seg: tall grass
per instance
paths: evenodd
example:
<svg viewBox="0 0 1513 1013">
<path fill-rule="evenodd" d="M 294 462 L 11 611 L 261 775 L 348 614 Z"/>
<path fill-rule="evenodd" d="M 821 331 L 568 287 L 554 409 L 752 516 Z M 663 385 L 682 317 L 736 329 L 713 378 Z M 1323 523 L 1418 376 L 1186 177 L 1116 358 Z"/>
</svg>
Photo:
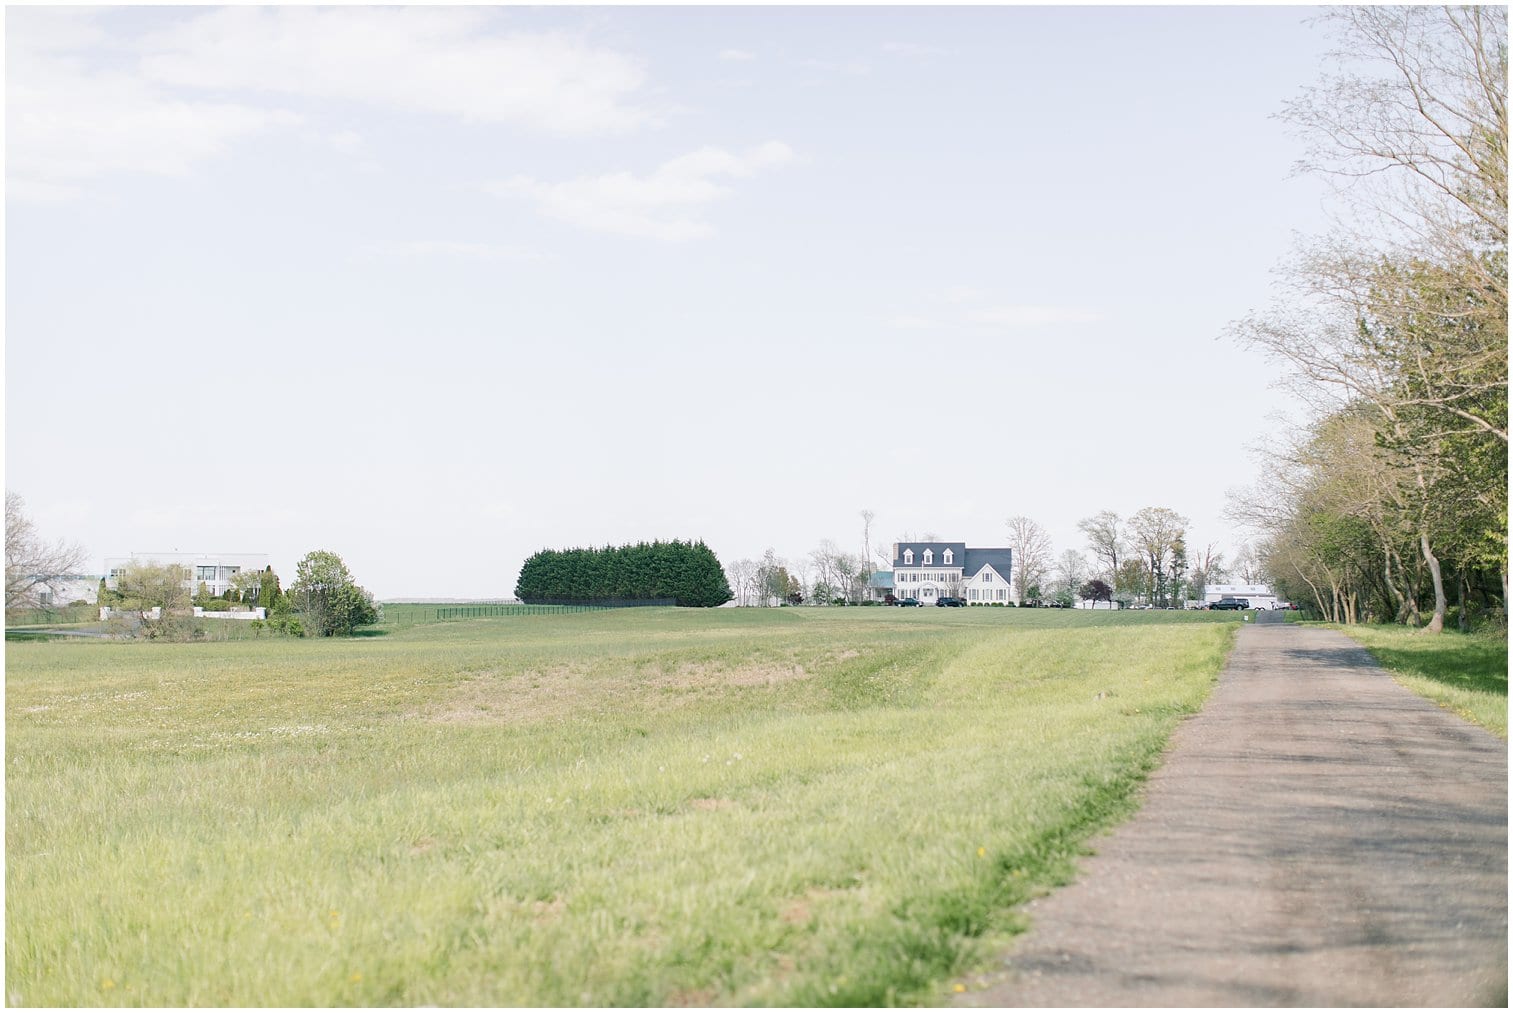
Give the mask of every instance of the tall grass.
<svg viewBox="0 0 1513 1013">
<path fill-rule="evenodd" d="M 1449 630 L 1433 635 L 1403 627 L 1353 625 L 1338 627 L 1363 645 L 1402 685 L 1496 734 L 1506 740 L 1508 736 L 1508 649 L 1505 629 L 1466 634 Z"/>
<path fill-rule="evenodd" d="M 1017 925 L 1013 905 L 1065 878 L 1086 835 L 1124 814 L 1176 721 L 1201 705 L 1238 624 L 1198 614 L 1138 617 L 1010 610 L 664 610 L 519 617 L 422 627 L 366 640 L 194 644 L 32 643 L 7 645 L 7 999 L 14 1005 L 866 1005 L 920 1001 Z"/>
</svg>

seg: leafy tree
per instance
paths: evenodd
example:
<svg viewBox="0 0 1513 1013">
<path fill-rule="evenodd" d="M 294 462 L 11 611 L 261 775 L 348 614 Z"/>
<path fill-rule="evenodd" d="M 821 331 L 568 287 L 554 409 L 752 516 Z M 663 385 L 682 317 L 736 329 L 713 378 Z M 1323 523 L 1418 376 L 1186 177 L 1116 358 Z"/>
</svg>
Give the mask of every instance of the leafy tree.
<svg viewBox="0 0 1513 1013">
<path fill-rule="evenodd" d="M 1078 594 L 1081 599 L 1087 601 L 1106 601 L 1111 602 L 1113 598 L 1113 588 L 1103 580 L 1095 578 L 1083 584 L 1079 590 Z"/>
<path fill-rule="evenodd" d="M 318 550 L 309 553 L 297 564 L 295 581 L 289 593 L 305 634 L 320 636 L 349 635 L 358 627 L 378 622 L 377 608 L 370 593 L 356 584 L 341 557 L 328 551 Z"/>
<path fill-rule="evenodd" d="M 673 541 L 598 549 L 542 550 L 526 560 L 517 579 L 515 595 L 525 602 L 589 602 L 600 600 L 638 601 L 669 599 L 684 607 L 714 607 L 734 597 L 718 559 L 704 544 Z"/>
</svg>

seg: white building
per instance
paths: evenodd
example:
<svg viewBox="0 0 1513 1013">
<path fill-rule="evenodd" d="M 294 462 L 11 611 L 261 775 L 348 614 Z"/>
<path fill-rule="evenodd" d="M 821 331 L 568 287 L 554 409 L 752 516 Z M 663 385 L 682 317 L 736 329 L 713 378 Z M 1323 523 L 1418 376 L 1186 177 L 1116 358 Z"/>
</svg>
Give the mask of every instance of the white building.
<svg viewBox="0 0 1513 1013">
<path fill-rule="evenodd" d="M 1268 585 L 1260 584 L 1245 584 L 1241 585 L 1223 584 L 1205 585 L 1203 605 L 1206 606 L 1225 597 L 1243 598 L 1248 600 L 1252 608 L 1270 610 L 1277 608 L 1277 598 Z"/>
<path fill-rule="evenodd" d="M 192 594 L 198 592 L 200 584 L 205 584 L 211 596 L 220 596 L 232 587 L 232 578 L 244 571 L 263 571 L 271 564 L 267 554 L 247 553 L 208 553 L 142 552 L 132 554 L 128 557 L 110 557 L 105 560 L 107 588 L 118 590 L 118 579 L 126 567 L 131 563 L 161 565 L 176 564 L 188 568 L 189 576 L 185 586 Z"/>
<path fill-rule="evenodd" d="M 98 591 L 99 575 L 82 574 L 63 574 L 47 578 L 44 586 L 38 588 L 36 594 L 38 605 L 43 608 L 64 607 L 78 600 L 92 605 L 97 601 Z"/>
<path fill-rule="evenodd" d="M 960 597 L 967 605 L 1019 603 L 1013 594 L 1012 579 L 1013 554 L 1010 548 L 968 548 L 964 542 L 913 542 L 893 544 L 892 593 L 898 598 L 916 598 L 924 605 L 933 605 L 941 597 Z"/>
</svg>

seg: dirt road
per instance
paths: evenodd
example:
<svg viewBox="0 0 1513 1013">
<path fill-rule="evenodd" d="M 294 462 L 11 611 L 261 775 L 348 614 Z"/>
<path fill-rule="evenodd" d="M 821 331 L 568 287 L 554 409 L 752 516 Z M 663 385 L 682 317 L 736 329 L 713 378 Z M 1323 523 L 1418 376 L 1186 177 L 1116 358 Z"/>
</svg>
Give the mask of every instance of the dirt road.
<svg viewBox="0 0 1513 1013">
<path fill-rule="evenodd" d="M 1075 883 L 1029 906 L 1032 927 L 1004 958 L 1001 970 L 953 999 L 967 1006 L 1505 1006 L 1507 998 L 1507 744 L 1399 687 L 1355 643 L 1337 632 L 1278 623 L 1246 627 L 1204 711 L 1179 728 L 1164 766 L 1150 779 L 1145 807 L 1128 824 L 1097 840 Z"/>
</svg>

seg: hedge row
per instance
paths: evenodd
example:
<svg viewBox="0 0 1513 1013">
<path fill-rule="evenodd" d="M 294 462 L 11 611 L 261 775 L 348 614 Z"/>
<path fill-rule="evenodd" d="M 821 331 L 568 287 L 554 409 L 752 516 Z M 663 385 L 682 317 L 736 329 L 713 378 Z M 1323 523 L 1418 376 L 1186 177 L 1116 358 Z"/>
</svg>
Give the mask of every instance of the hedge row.
<svg viewBox="0 0 1513 1013">
<path fill-rule="evenodd" d="M 528 558 L 523 566 L 515 590 L 516 597 L 529 605 L 554 600 L 638 599 L 672 599 L 682 607 L 714 607 L 729 601 L 733 596 L 723 570 L 715 554 L 701 542 L 659 542 L 595 549 L 543 550 Z"/>
</svg>

